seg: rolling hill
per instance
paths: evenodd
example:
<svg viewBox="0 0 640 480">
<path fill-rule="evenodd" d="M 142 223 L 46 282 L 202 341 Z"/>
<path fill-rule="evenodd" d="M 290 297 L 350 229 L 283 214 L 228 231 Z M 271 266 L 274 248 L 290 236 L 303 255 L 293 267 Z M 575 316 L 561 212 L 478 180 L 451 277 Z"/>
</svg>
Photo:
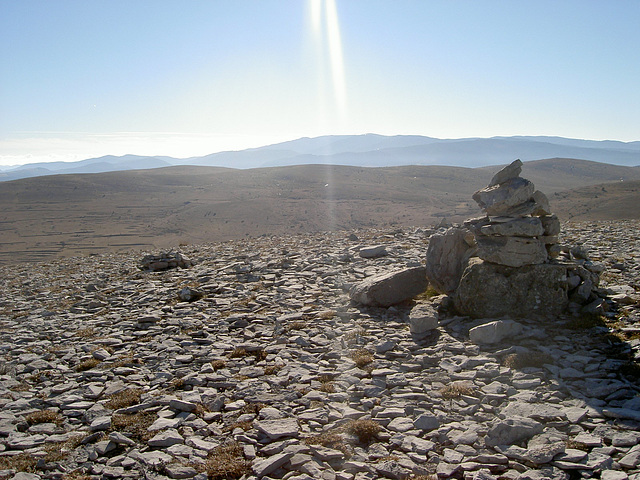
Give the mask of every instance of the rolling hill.
<svg viewBox="0 0 640 480">
<path fill-rule="evenodd" d="M 523 162 L 549 158 L 574 158 L 621 166 L 640 166 L 640 142 L 599 141 L 572 139 L 557 137 L 511 137 L 444 139 L 413 135 L 386 136 L 373 134 L 360 135 L 345 135 L 304 138 L 247 150 L 220 152 L 203 156 L 180 159 L 163 156 L 148 157 L 132 155 L 99 157 L 76 162 L 61 162 L 30 164 L 0 171 L 0 182 L 36 176 L 75 173 L 94 173 L 140 169 L 151 169 L 174 165 L 214 166 L 244 169 L 281 166 L 322 164 L 373 167 L 420 165 L 436 165 L 466 167 L 472 168 L 507 163 L 519 157 Z"/>
<path fill-rule="evenodd" d="M 107 250 L 174 248 L 181 243 L 198 244 L 254 236 L 374 227 L 391 229 L 404 226 L 429 226 L 442 220 L 460 221 L 481 214 L 471 196 L 474 191 L 485 186 L 498 167 L 471 168 L 436 166 L 408 166 L 376 168 L 324 165 L 300 165 L 296 166 L 242 170 L 216 167 L 177 166 L 146 170 L 46 176 L 0 183 L 0 263 L 46 260 L 53 257 L 75 255 Z M 636 184 L 640 179 L 640 168 L 623 167 L 570 159 L 548 159 L 526 163 L 522 174 L 549 196 L 555 212 L 564 220 L 571 218 L 637 218 L 640 199 Z"/>
</svg>

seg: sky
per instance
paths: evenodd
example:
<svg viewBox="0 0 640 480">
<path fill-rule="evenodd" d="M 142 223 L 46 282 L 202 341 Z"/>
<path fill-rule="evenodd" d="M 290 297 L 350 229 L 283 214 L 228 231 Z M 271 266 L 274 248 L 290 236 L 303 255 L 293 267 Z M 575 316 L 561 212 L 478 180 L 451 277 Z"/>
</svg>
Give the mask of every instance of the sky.
<svg viewBox="0 0 640 480">
<path fill-rule="evenodd" d="M 412 134 L 444 138 L 485 137 L 519 135 L 551 135 L 582 139 L 640 141 L 640 0 L 537 0 L 297 0 L 0 0 L 0 166 L 55 160 L 70 161 L 110 154 L 166 155 L 183 158 L 265 145 L 306 136 L 375 133 L 386 135 Z"/>
</svg>

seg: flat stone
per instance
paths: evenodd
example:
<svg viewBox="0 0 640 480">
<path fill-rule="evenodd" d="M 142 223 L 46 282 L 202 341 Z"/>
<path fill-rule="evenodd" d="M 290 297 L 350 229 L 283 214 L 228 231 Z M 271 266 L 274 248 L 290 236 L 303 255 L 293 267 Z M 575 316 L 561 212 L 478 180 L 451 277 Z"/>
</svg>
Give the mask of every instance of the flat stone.
<svg viewBox="0 0 640 480">
<path fill-rule="evenodd" d="M 184 443 L 184 438 L 180 435 L 178 431 L 174 429 L 168 429 L 157 434 L 153 437 L 147 442 L 149 446 L 154 447 L 158 447 L 162 448 Z"/>
<path fill-rule="evenodd" d="M 548 256 L 544 242 L 535 238 L 493 235 L 490 236 L 480 235 L 476 237 L 478 248 L 477 254 L 479 258 L 492 263 L 512 267 L 518 267 L 541 264 L 546 261 Z"/>
<path fill-rule="evenodd" d="M 474 327 L 469 330 L 469 337 L 471 341 L 476 344 L 492 344 L 500 342 L 506 338 L 512 337 L 519 334 L 523 328 L 521 324 L 512 320 L 498 320 Z"/>
<path fill-rule="evenodd" d="M 363 305 L 388 307 L 410 299 L 418 295 L 426 290 L 428 284 L 426 276 L 426 271 L 424 267 L 415 267 L 387 273 L 370 277 L 359 284 L 352 287 L 349 293 L 352 301 Z"/>
<path fill-rule="evenodd" d="M 286 418 L 288 419 L 268 420 L 263 420 L 254 422 L 254 427 L 266 434 L 273 440 L 285 437 L 297 437 L 299 433 L 299 426 L 297 420 L 294 418 Z"/>
<path fill-rule="evenodd" d="M 255 474 L 260 478 L 264 476 L 268 475 L 276 470 L 286 464 L 293 455 L 292 453 L 282 453 L 265 458 L 256 458 L 252 465 L 252 469 Z"/>
</svg>

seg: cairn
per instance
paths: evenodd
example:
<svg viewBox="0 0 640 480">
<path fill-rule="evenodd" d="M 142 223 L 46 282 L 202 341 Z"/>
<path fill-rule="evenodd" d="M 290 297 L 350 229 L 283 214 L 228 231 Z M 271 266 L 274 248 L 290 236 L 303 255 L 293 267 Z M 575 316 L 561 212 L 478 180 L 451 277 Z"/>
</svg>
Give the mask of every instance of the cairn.
<svg viewBox="0 0 640 480">
<path fill-rule="evenodd" d="M 488 186 L 476 192 L 472 197 L 484 211 L 485 216 L 466 221 L 462 226 L 455 226 L 431 237 L 427 255 L 426 269 L 429 281 L 435 289 L 450 296 L 456 312 L 476 318 L 521 317 L 550 317 L 569 311 L 593 310 L 601 307 L 597 293 L 599 266 L 591 263 L 583 249 L 564 249 L 559 245 L 560 221 L 551 211 L 547 197 L 528 180 L 520 177 L 522 162 L 518 159 L 495 174 Z"/>
</svg>

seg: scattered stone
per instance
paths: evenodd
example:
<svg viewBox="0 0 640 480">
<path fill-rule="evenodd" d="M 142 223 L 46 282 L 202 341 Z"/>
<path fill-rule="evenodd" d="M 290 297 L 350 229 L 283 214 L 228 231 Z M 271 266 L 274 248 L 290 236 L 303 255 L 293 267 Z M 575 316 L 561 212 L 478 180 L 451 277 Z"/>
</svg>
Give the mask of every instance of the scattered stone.
<svg viewBox="0 0 640 480">
<path fill-rule="evenodd" d="M 350 296 L 353 301 L 363 305 L 388 307 L 410 299 L 425 291 L 428 285 L 426 277 L 426 272 L 424 267 L 414 267 L 398 271 L 377 275 L 369 278 L 359 284 L 352 287 L 350 291 Z"/>
<path fill-rule="evenodd" d="M 638 426 L 640 402 L 628 360 L 640 357 L 640 342 L 633 339 L 620 343 L 603 342 L 598 328 L 576 329 L 568 325 L 577 318 L 563 313 L 542 322 L 533 309 L 519 317 L 490 315 L 479 321 L 447 313 L 454 298 L 434 297 L 382 307 L 350 303 L 349 287 L 390 271 L 402 271 L 424 262 L 424 229 L 357 232 L 360 244 L 374 238 L 389 254 L 374 261 L 360 257 L 343 232 L 258 239 L 184 247 L 185 255 L 198 260 L 188 269 L 175 268 L 155 274 L 141 273 L 133 255 L 100 254 L 40 264 L 0 267 L 4 288 L 0 308 L 0 459 L 34 457 L 37 472 L 0 472 L 0 476 L 57 478 L 78 470 L 93 478 L 205 478 L 194 465 L 226 451 L 247 478 L 352 480 L 430 476 L 439 472 L 441 478 L 496 479 L 637 478 L 640 465 Z M 557 259 L 516 271 L 557 265 L 566 270 L 566 297 L 601 302 L 604 316 L 616 321 L 610 332 L 640 332 L 640 306 L 614 294 L 636 299 L 640 257 L 636 222 L 564 224 L 561 232 L 551 215 L 522 217 L 540 220 L 546 238 L 559 234 L 565 243 L 583 245 L 590 259 L 575 260 L 564 246 Z M 476 231 L 491 225 L 490 235 L 527 231 L 537 220 L 508 225 L 514 218 L 492 216 L 465 227 L 464 243 L 473 250 Z M 478 327 L 494 321 L 509 322 L 520 324 L 519 333 L 505 335 L 499 343 L 473 343 Z M 178 294 L 185 285 L 204 294 L 198 301 L 180 300 Z M 43 459 L 50 446 L 61 445 L 64 457 L 54 462 Z M 527 205 L 542 202 L 535 192 Z M 493 302 L 510 303 L 507 295 Z M 566 448 L 573 441 L 581 450 Z M 331 441 L 328 447 L 313 442 Z"/>
</svg>

